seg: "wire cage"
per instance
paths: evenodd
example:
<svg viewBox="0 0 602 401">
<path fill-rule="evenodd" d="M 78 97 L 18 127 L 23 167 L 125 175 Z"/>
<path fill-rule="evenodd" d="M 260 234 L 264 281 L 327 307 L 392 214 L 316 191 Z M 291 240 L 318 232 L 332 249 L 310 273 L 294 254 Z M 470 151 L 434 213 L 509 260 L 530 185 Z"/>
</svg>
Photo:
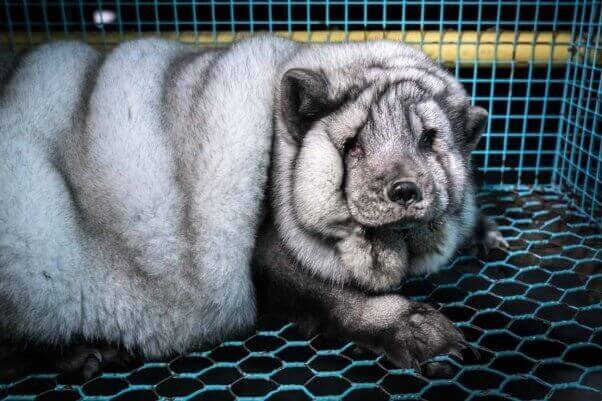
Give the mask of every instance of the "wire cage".
<svg viewBox="0 0 602 401">
<path fill-rule="evenodd" d="M 453 366 L 447 376 L 426 378 L 411 370 L 397 369 L 382 358 L 345 343 L 321 336 L 303 337 L 292 324 L 263 317 L 254 336 L 229 342 L 167 361 L 153 361 L 110 370 L 87 382 L 48 370 L 43 365 L 31 375 L 0 384 L 0 398 L 15 399 L 145 399 L 172 398 L 203 400 L 337 400 L 438 399 L 503 400 L 507 399 L 600 400 L 602 388 L 602 184 L 602 9 L 601 0 L 211 0 L 34 1 L 4 0 L 0 15 L 0 48 L 9 51 L 23 51 L 48 40 L 79 39 L 106 50 L 122 41 L 144 36 L 160 36 L 208 47 L 223 46 L 253 33 L 268 32 L 310 43 L 390 39 L 419 47 L 457 76 L 476 102 L 490 111 L 488 129 L 473 155 L 483 183 L 479 199 L 484 211 L 495 219 L 512 248 L 492 251 L 488 256 L 459 255 L 441 273 L 407 279 L 398 290 L 414 299 L 441 303 L 442 311 L 458 324 L 480 355 L 465 355 L 464 362 L 441 356 Z"/>
</svg>

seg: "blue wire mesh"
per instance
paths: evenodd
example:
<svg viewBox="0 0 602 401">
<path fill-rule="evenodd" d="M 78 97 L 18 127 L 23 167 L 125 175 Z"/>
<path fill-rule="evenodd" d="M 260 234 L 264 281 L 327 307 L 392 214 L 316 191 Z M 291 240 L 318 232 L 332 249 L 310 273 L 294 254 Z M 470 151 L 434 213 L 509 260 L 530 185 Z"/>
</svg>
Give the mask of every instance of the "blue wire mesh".
<svg viewBox="0 0 602 401">
<path fill-rule="evenodd" d="M 602 39 L 600 35 L 602 26 L 602 13 L 598 2 L 594 9 L 584 6 L 575 7 L 573 21 L 574 52 L 567 66 L 562 118 L 557 145 L 557 157 L 555 161 L 555 180 L 562 188 L 576 195 L 576 201 L 580 208 L 588 213 L 600 223 L 602 218 L 602 122 L 600 118 L 602 114 L 602 67 L 599 62 L 602 51 Z"/>
<path fill-rule="evenodd" d="M 478 195 L 484 211 L 495 219 L 511 246 L 510 250 L 494 250 L 485 258 L 464 254 L 456 258 L 449 268 L 432 275 L 407 279 L 401 287 L 400 292 L 414 299 L 443 305 L 440 309 L 459 326 L 479 354 L 465 352 L 463 362 L 443 356 L 437 359 L 451 363 L 452 371 L 447 377 L 426 378 L 411 370 L 398 369 L 383 359 L 352 344 L 321 336 L 306 338 L 291 323 L 263 318 L 255 334 L 245 339 L 225 342 L 214 348 L 195 352 L 167 361 L 154 361 L 108 371 L 87 383 L 76 377 L 54 373 L 41 366 L 39 372 L 12 382 L 0 383 L 0 398 L 12 399 L 76 399 L 88 397 L 100 400 L 152 400 L 160 398 L 194 400 L 316 400 L 375 401 L 392 399 L 451 400 L 510 400 L 599 401 L 602 385 L 602 234 L 581 211 L 569 205 L 568 197 L 552 189 L 505 192 L 485 191 Z"/>
<path fill-rule="evenodd" d="M 436 46 L 435 56 L 462 81 L 476 102 L 491 111 L 488 131 L 473 156 L 485 183 L 480 199 L 486 213 L 494 217 L 512 246 L 510 251 L 496 250 L 485 258 L 462 254 L 439 274 L 406 280 L 400 291 L 412 298 L 443 303 L 442 311 L 455 321 L 481 355 L 466 354 L 464 363 L 444 357 L 454 367 L 450 378 L 426 379 L 415 372 L 396 369 L 384 360 L 352 345 L 323 337 L 305 338 L 289 323 L 263 319 L 255 336 L 165 361 L 154 361 L 109 371 L 89 382 L 48 371 L 43 365 L 37 374 L 0 384 L 0 399 L 46 399 L 94 397 L 98 399 L 155 399 L 159 397 L 207 400 L 308 400 L 455 399 L 488 400 L 512 399 L 599 400 L 602 387 L 602 231 L 602 137 L 600 127 L 602 85 L 600 0 L 389 0 L 144 1 L 44 1 L 4 0 L 0 10 L 0 46 L 18 52 L 46 40 L 79 38 L 106 49 L 123 40 L 153 34 L 208 46 L 225 45 L 224 33 L 271 31 L 289 34 L 308 33 L 307 40 L 316 40 L 318 31 L 341 32 L 347 38 L 358 32 L 370 38 L 370 31 L 435 32 L 434 36 L 419 35 L 414 43 L 421 47 Z M 495 33 L 494 51 L 510 43 L 511 56 L 484 59 L 478 51 L 468 63 L 459 46 L 451 60 L 442 60 L 448 32 L 477 33 L 473 38 L 459 37 L 460 42 L 480 46 L 480 34 Z M 521 40 L 523 32 L 568 33 L 569 43 L 542 42 L 537 34 Z M 92 17 L 96 10 L 113 10 L 116 20 L 95 24 Z M 568 56 L 560 62 L 553 57 L 555 50 L 571 47 Z M 517 58 L 520 47 L 528 49 L 526 60 Z M 543 57 L 535 53 L 547 47 L 553 50 Z M 503 32 L 511 32 L 510 39 L 501 40 Z"/>
<path fill-rule="evenodd" d="M 575 0 L 450 0 L 443 2 L 435 0 L 259 0 L 251 1 L 229 0 L 202 1 L 198 0 L 125 0 L 117 1 L 95 0 L 73 1 L 66 0 L 52 1 L 5 0 L 4 11 L 7 15 L 5 22 L 12 18 L 12 31 L 40 32 L 50 38 L 54 33 L 133 32 L 204 32 L 284 30 L 292 32 L 298 30 L 313 31 L 317 29 L 352 30 L 436 30 L 447 29 L 470 30 L 486 29 L 531 31 L 540 30 L 572 30 L 572 19 L 562 19 L 564 15 L 573 15 Z M 97 27 L 92 20 L 93 12 L 100 9 L 113 10 L 117 15 L 116 21 Z M 27 40 L 14 45 L 27 45 Z"/>
<path fill-rule="evenodd" d="M 118 1 L 51 1 L 5 0 L 0 13 L 0 45 L 11 50 L 22 50 L 51 39 L 83 39 L 102 48 L 108 48 L 124 40 L 151 34 L 178 39 L 204 46 L 223 46 L 239 32 L 277 31 L 293 36 L 297 33 L 308 33 L 306 40 L 313 41 L 317 31 L 341 32 L 346 36 L 364 32 L 367 39 L 371 31 L 430 32 L 435 35 L 404 38 L 420 47 L 439 46 L 435 56 L 440 60 L 446 46 L 457 42 L 482 48 L 481 33 L 495 32 L 492 51 L 497 53 L 505 44 L 513 47 L 510 58 L 496 57 L 484 61 L 478 51 L 472 60 L 466 60 L 459 46 L 447 67 L 464 83 L 476 102 L 490 110 L 489 130 L 473 155 L 486 185 L 499 187 L 554 184 L 575 194 L 578 205 L 594 218 L 600 215 L 600 135 L 597 129 L 600 86 L 600 0 L 450 0 L 445 2 L 430 0 L 301 0 L 267 0 L 249 1 L 227 0 L 199 1 L 128 0 Z M 550 33 L 567 32 L 571 43 L 560 43 L 552 39 L 542 41 L 536 35 L 522 40 L 520 33 Z M 561 62 L 552 57 L 555 51 L 570 47 L 574 54 Z M 94 22 L 93 15 L 98 10 L 113 11 L 113 19 Z M 464 35 L 474 33 L 478 36 L 460 36 L 452 42 L 444 36 L 449 30 Z M 528 61 L 512 58 L 520 51 L 532 53 Z M 548 60 L 536 54 L 545 49 L 550 50 Z M 228 37 L 219 36 L 225 33 L 233 34 Z M 501 32 L 511 33 L 503 38 Z"/>
</svg>

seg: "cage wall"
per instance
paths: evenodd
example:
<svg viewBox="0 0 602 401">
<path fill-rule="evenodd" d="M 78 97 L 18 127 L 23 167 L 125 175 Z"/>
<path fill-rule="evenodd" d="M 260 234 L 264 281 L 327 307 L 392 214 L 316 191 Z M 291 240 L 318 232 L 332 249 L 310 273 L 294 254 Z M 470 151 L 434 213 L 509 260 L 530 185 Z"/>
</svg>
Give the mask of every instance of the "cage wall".
<svg viewBox="0 0 602 401">
<path fill-rule="evenodd" d="M 590 8 L 588 3 L 576 6 L 573 13 L 573 53 L 567 63 L 563 106 L 561 112 L 562 119 L 557 144 L 557 156 L 555 160 L 555 168 L 554 183 L 560 185 L 560 189 L 573 193 L 579 207 L 599 222 L 602 222 L 602 126 L 600 120 L 602 109 L 602 71 L 600 61 L 602 44 L 601 39 L 602 15 L 599 1 Z"/>
<path fill-rule="evenodd" d="M 386 39 L 401 40 L 421 48 L 452 71 L 463 83 L 476 102 L 490 111 L 488 130 L 474 154 L 474 159 L 486 186 L 554 185 L 576 195 L 576 203 L 591 217 L 600 216 L 601 150 L 598 117 L 600 102 L 600 0 L 450 0 L 445 2 L 430 0 L 319 0 L 315 1 L 279 0 L 240 1 L 236 0 L 188 1 L 137 0 L 111 1 L 38 1 L 4 0 L 0 46 L 15 52 L 52 39 L 81 39 L 102 48 L 108 48 L 124 40 L 150 35 L 173 38 L 203 46 L 222 46 L 249 34 L 266 31 L 305 42 L 329 42 Z"/>
<path fill-rule="evenodd" d="M 139 400 L 143 399 L 214 400 L 263 400 L 374 401 L 396 399 L 493 401 L 547 399 L 557 401 L 598 400 L 602 385 L 602 237 L 599 226 L 602 222 L 602 133 L 601 0 L 253 0 L 156 0 L 86 1 L 4 0 L 0 6 L 0 49 L 20 52 L 49 40 L 80 39 L 105 50 L 127 39 L 154 35 L 203 46 L 224 46 L 249 34 L 265 31 L 304 42 L 334 42 L 382 39 L 399 40 L 419 47 L 458 77 L 476 102 L 490 111 L 488 129 L 473 156 L 485 188 L 477 196 L 483 211 L 495 220 L 511 248 L 497 249 L 484 256 L 462 253 L 438 274 L 405 279 L 398 292 L 415 300 L 441 304 L 441 310 L 459 327 L 479 355 L 467 352 L 462 361 L 440 356 L 453 368 L 447 377 L 425 377 L 410 369 L 399 369 L 377 355 L 320 334 L 307 338 L 291 323 L 262 318 L 254 334 L 166 360 L 136 361 L 130 366 L 111 368 L 89 382 L 53 371 L 43 361 L 31 375 L 0 383 L 0 399 L 14 400 L 55 399 Z"/>
</svg>

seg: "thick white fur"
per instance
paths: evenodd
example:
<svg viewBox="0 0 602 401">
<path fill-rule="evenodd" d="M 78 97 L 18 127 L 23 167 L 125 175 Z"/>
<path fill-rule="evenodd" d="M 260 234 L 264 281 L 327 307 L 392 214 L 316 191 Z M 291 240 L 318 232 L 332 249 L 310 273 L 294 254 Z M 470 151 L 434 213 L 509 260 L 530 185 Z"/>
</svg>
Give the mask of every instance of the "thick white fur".
<svg viewBox="0 0 602 401">
<path fill-rule="evenodd" d="M 322 131 L 310 131 L 301 145 L 286 134 L 279 110 L 280 80 L 289 67 L 340 71 L 330 84 L 345 87 L 352 68 L 359 68 L 368 81 L 376 81 L 383 71 L 362 65 L 362 59 L 400 68 L 399 77 L 416 76 L 426 56 L 406 46 L 384 42 L 338 46 L 304 46 L 272 37 L 258 37 L 240 42 L 225 50 L 202 53 L 172 41 L 144 40 L 125 43 L 105 55 L 79 43 L 58 43 L 42 47 L 24 57 L 2 90 L 0 105 L 0 334 L 61 345 L 73 340 L 103 339 L 153 357 L 181 351 L 200 343 L 215 341 L 252 326 L 255 320 L 255 303 L 250 265 L 257 230 L 261 217 L 271 151 L 275 152 L 272 209 L 278 234 L 297 261 L 310 271 L 339 284 L 374 281 L 374 288 L 385 288 L 409 271 L 436 269 L 456 250 L 462 224 L 449 221 L 447 252 L 436 260 L 425 260 L 408 267 L 406 242 L 385 236 L 376 239 L 376 253 L 382 256 L 384 267 L 370 278 L 372 271 L 347 269 L 338 252 L 345 248 L 360 249 L 365 245 L 349 223 L 350 215 L 340 192 L 343 168 L 339 153 L 347 136 L 364 118 L 369 91 L 341 115 Z M 345 239 L 337 249 L 307 232 Z M 319 182 L 320 192 L 310 191 Z"/>
<path fill-rule="evenodd" d="M 408 261 L 406 245 L 401 237 L 388 237 L 385 241 L 395 249 L 381 252 L 384 262 L 379 269 L 374 269 L 374 260 L 370 245 L 359 233 L 343 196 L 341 188 L 343 163 L 341 152 L 345 142 L 365 120 L 378 87 L 388 82 L 415 79 L 428 86 L 442 90 L 448 88 L 464 93 L 459 83 L 443 70 L 437 71 L 437 78 L 426 74 L 420 68 L 435 66 L 423 53 L 407 46 L 385 41 L 378 42 L 318 46 L 303 48 L 282 67 L 283 72 L 291 68 L 302 68 L 322 71 L 328 77 L 329 93 L 337 93 L 354 83 L 370 82 L 372 88 L 361 93 L 354 101 L 315 124 L 306 135 L 300 150 L 298 143 L 289 137 L 285 122 L 281 118 L 275 122 L 277 132 L 274 144 L 274 155 L 273 210 L 276 228 L 288 250 L 304 267 L 317 276 L 336 284 L 359 283 L 366 288 L 381 290 L 397 285 L 404 274 L 429 272 L 440 269 L 455 253 L 474 226 L 474 198 L 465 176 L 467 170 L 463 160 L 451 153 L 447 157 L 459 167 L 454 172 L 453 182 L 447 182 L 444 176 L 437 177 L 440 184 L 467 189 L 465 205 L 461 218 L 455 219 L 444 216 L 443 238 L 436 238 L 438 247 L 432 252 L 420 254 Z M 436 121 L 442 131 L 451 134 L 451 129 L 446 121 Z M 319 236 L 327 236 L 339 240 L 334 247 Z M 436 107 L 432 101 L 420 107 Z M 374 63 L 384 66 L 390 70 L 373 67 Z M 466 95 L 462 95 L 459 100 L 467 101 Z M 449 199 L 441 199 L 447 207 Z M 442 197 L 448 196 L 442 191 Z"/>
<path fill-rule="evenodd" d="M 75 338 L 108 340 L 151 356 L 181 351 L 199 343 L 218 340 L 237 331 L 251 327 L 256 317 L 250 263 L 263 200 L 272 134 L 273 93 L 280 66 L 299 45 L 266 36 L 242 42 L 226 51 L 195 55 L 184 45 L 158 40 L 142 40 L 122 44 L 105 56 L 80 43 L 60 43 L 44 46 L 25 56 L 4 89 L 0 120 L 0 332 L 19 338 L 62 344 Z"/>
</svg>

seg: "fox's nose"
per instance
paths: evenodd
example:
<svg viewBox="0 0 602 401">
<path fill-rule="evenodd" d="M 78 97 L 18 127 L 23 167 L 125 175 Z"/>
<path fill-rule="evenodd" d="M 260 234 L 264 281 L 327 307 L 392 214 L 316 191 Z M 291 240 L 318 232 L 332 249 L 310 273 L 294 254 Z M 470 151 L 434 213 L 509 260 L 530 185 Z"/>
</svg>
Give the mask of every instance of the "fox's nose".
<svg viewBox="0 0 602 401">
<path fill-rule="evenodd" d="M 422 199 L 422 195 L 420 190 L 414 181 L 395 181 L 390 187 L 387 193 L 387 195 L 390 201 L 397 203 L 401 205 L 405 205 L 414 202 L 418 202 Z"/>
</svg>

